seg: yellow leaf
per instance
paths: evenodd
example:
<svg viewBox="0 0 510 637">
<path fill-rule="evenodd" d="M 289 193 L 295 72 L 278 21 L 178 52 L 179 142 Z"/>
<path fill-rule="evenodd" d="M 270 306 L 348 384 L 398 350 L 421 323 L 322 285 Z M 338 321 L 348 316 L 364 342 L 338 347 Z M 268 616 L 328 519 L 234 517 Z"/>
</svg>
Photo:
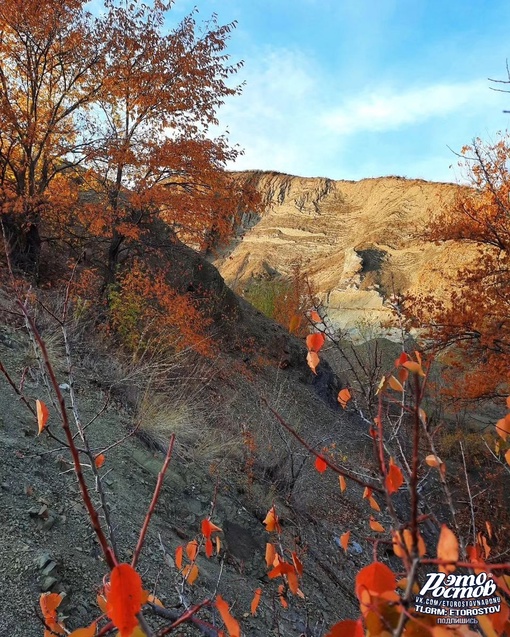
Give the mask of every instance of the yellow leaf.
<svg viewBox="0 0 510 637">
<path fill-rule="evenodd" d="M 456 562 L 459 558 L 459 548 L 458 541 L 454 533 L 443 523 L 437 547 L 437 559 L 444 560 L 450 562 Z M 456 566 L 453 564 L 441 565 L 438 567 L 439 571 L 446 573 L 450 573 L 455 570 Z"/>
<path fill-rule="evenodd" d="M 369 524 L 371 529 L 374 531 L 379 532 L 384 532 L 385 530 L 383 526 L 377 521 L 375 520 L 373 516 L 370 516 Z"/>
<path fill-rule="evenodd" d="M 341 475 L 339 475 L 339 481 L 340 487 L 342 492 L 345 491 L 347 487 L 345 478 Z"/>
<path fill-rule="evenodd" d="M 48 409 L 44 402 L 40 401 L 41 400 L 36 400 L 36 406 L 38 426 L 38 435 L 40 435 L 46 426 L 48 421 L 49 413 Z"/>
</svg>

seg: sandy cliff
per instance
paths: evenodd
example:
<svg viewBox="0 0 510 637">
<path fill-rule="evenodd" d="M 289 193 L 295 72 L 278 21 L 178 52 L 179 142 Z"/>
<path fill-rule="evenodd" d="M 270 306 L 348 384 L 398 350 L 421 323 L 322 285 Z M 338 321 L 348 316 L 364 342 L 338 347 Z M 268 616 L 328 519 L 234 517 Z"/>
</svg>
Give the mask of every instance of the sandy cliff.
<svg viewBox="0 0 510 637">
<path fill-rule="evenodd" d="M 363 321 L 380 323 L 388 320 L 389 312 L 385 302 L 393 292 L 400 294 L 435 291 L 447 296 L 449 287 L 447 276 L 469 261 L 474 256 L 456 244 L 434 245 L 422 236 L 432 216 L 444 202 L 450 201 L 459 186 L 393 177 L 366 179 L 357 182 L 295 177 L 278 173 L 257 171 L 238 173 L 239 178 L 251 182 L 262 193 L 265 209 L 261 216 L 246 214 L 237 240 L 217 259 L 216 264 L 226 281 L 235 289 L 243 286 L 251 277 L 268 276 L 272 273 L 288 274 L 295 263 L 300 263 L 304 271 L 308 272 L 334 324 L 343 328 L 351 328 Z"/>
</svg>

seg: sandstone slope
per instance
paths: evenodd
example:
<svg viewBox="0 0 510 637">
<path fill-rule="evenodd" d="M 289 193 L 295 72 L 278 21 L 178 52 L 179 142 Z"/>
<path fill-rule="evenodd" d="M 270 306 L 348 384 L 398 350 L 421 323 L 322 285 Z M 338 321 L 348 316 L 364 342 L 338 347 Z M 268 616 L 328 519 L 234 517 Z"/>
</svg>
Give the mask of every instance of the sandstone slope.
<svg viewBox="0 0 510 637">
<path fill-rule="evenodd" d="M 444 202 L 451 200 L 458 185 L 394 177 L 375 178 L 358 181 L 338 181 L 322 178 L 301 178 L 273 172 L 238 172 L 239 177 L 255 186 L 263 196 L 264 210 L 261 216 L 245 215 L 237 240 L 217 259 L 216 264 L 224 278 L 234 289 L 240 290 L 254 277 L 289 274 L 294 264 L 299 264 L 309 275 L 335 327 L 351 329 L 366 321 L 372 324 L 385 322 L 391 317 L 385 301 L 393 294 L 438 292 L 446 297 L 449 291 L 448 274 L 456 271 L 474 257 L 473 253 L 451 243 L 436 246 L 422 237 L 432 216 Z"/>
</svg>

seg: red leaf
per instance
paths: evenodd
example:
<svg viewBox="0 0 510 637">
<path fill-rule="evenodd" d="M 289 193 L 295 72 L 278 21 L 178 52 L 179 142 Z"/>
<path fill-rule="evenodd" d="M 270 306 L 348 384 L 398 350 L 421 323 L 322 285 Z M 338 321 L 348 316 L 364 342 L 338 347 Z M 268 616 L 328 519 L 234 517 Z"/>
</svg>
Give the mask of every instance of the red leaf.
<svg viewBox="0 0 510 637">
<path fill-rule="evenodd" d="M 315 467 L 318 472 L 321 473 L 325 472 L 327 468 L 327 463 L 320 457 L 316 457 L 315 462 Z"/>
<path fill-rule="evenodd" d="M 36 405 L 38 425 L 38 435 L 40 435 L 46 426 L 49 416 L 49 412 L 47 407 L 44 402 L 40 401 L 41 400 L 36 400 Z"/>
<path fill-rule="evenodd" d="M 230 637 L 241 637 L 240 627 L 238 622 L 234 619 L 230 613 L 229 609 L 228 604 L 219 594 L 216 599 L 216 606 L 229 633 Z"/>
<path fill-rule="evenodd" d="M 96 456 L 94 461 L 96 468 L 101 468 L 103 465 L 105 461 L 105 455 L 103 454 L 98 454 L 100 455 Z"/>
<path fill-rule="evenodd" d="M 319 352 L 323 346 L 325 342 L 325 337 L 323 333 L 317 332 L 318 333 L 309 334 L 306 338 L 306 343 L 307 347 L 310 352 Z"/>
<path fill-rule="evenodd" d="M 404 352 L 402 352 L 400 356 L 395 362 L 395 367 L 399 367 L 409 360 L 409 359 L 408 355 Z"/>
<path fill-rule="evenodd" d="M 210 538 L 212 533 L 216 531 L 221 533 L 222 529 L 221 528 L 215 525 L 208 518 L 201 521 L 201 529 L 202 533 L 206 538 Z"/>
<path fill-rule="evenodd" d="M 390 463 L 388 471 L 385 482 L 386 489 L 390 495 L 398 490 L 404 481 L 402 473 L 399 467 L 394 464 L 392 459 L 390 459 Z"/>
<path fill-rule="evenodd" d="M 130 637 L 134 629 L 139 624 L 136 615 L 141 611 L 143 591 L 141 579 L 138 573 L 129 564 L 123 563 L 118 565 L 111 571 L 110 586 L 107 597 L 107 614 L 119 631 L 121 637 Z"/>
<path fill-rule="evenodd" d="M 205 546 L 205 551 L 207 558 L 210 558 L 213 554 L 213 545 L 211 540 L 208 536 L 206 539 Z"/>
<path fill-rule="evenodd" d="M 339 622 L 332 626 L 332 627 L 325 637 L 364 637 L 364 631 L 361 619 L 357 621 L 351 620 L 344 620 Z"/>
<path fill-rule="evenodd" d="M 273 579 L 280 576 L 285 575 L 294 571 L 294 567 L 287 563 L 282 561 L 271 571 L 267 574 L 270 579 Z"/>
</svg>

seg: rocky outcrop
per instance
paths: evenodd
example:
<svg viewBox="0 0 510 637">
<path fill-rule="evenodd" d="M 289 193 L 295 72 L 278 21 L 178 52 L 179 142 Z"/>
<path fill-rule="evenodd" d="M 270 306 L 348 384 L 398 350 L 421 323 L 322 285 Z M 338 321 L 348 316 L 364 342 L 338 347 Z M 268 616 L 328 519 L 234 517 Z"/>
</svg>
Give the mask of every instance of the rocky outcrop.
<svg viewBox="0 0 510 637">
<path fill-rule="evenodd" d="M 393 177 L 366 179 L 359 181 L 337 181 L 321 178 L 301 178 L 273 172 L 237 172 L 238 177 L 256 187 L 261 194 L 265 208 L 260 216 L 246 214 L 236 239 L 227 250 L 217 258 L 216 264 L 225 280 L 235 289 L 241 289 L 251 277 L 268 276 L 268 270 L 287 276 L 297 263 L 307 272 L 333 323 L 339 328 L 352 329 L 360 323 L 384 324 L 392 318 L 386 301 L 393 295 L 449 291 L 448 275 L 468 263 L 474 254 L 456 245 L 436 245 L 422 237 L 433 214 L 445 203 L 451 200 L 459 186 Z"/>
</svg>

